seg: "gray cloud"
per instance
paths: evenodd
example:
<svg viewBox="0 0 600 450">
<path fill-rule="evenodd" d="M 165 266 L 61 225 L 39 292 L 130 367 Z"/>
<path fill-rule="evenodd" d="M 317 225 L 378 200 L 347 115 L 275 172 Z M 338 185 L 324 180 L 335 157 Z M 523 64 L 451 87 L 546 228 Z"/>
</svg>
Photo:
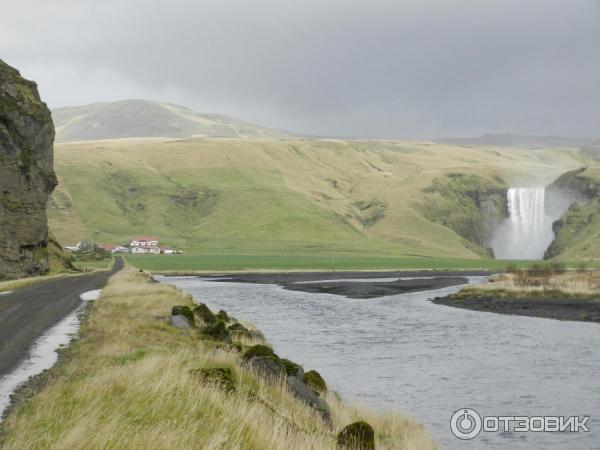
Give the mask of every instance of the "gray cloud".
<svg viewBox="0 0 600 450">
<path fill-rule="evenodd" d="M 4 7 L 0 20 L 0 58 L 22 69 L 23 74 L 38 81 L 43 96 L 52 107 L 97 101 L 139 97 L 176 102 L 205 112 L 219 112 L 235 115 L 260 124 L 302 133 L 372 137 L 430 137 L 511 131 L 524 133 L 598 136 L 598 106 L 600 102 L 600 3 L 596 0 L 479 0 L 367 0 L 363 1 L 339 0 L 176 0 L 157 2 L 137 0 L 52 0 L 23 0 Z"/>
</svg>

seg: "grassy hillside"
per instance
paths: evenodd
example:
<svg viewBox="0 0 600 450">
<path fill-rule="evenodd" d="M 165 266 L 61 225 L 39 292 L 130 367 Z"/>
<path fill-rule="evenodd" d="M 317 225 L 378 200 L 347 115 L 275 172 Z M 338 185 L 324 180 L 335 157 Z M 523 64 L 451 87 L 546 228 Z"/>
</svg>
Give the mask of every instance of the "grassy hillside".
<svg viewBox="0 0 600 450">
<path fill-rule="evenodd" d="M 81 338 L 73 344 L 60 363 L 37 382 L 43 389 L 4 421 L 0 435 L 0 448 L 5 449 L 144 449 L 336 449 L 336 434 L 345 426 L 358 420 L 366 421 L 374 427 L 377 449 L 434 449 L 439 448 L 422 426 L 411 419 L 394 412 L 377 413 L 343 403 L 332 392 L 320 393 L 331 409 L 331 420 L 328 424 L 317 410 L 296 399 L 283 380 L 268 381 L 259 371 L 245 365 L 237 347 L 203 337 L 198 329 L 177 329 L 168 323 L 173 305 L 192 305 L 190 297 L 170 286 L 154 283 L 133 269 L 126 269 L 113 277 L 92 309 L 89 319 L 82 325 Z M 230 374 L 225 378 L 202 377 L 211 370 Z M 251 344 L 261 337 L 248 338 L 242 336 L 237 344 Z"/>
<path fill-rule="evenodd" d="M 554 182 L 552 188 L 560 190 L 569 191 L 575 196 L 579 198 L 579 202 L 572 205 L 564 216 L 554 224 L 556 237 L 546 253 L 546 257 L 558 257 L 562 259 L 600 259 L 600 167 L 588 167 L 572 171 L 563 175 Z"/>
<path fill-rule="evenodd" d="M 232 138 L 269 138 L 284 137 L 284 133 L 257 126 L 232 117 L 215 114 L 202 114 L 181 106 L 145 100 L 126 100 L 114 102 L 100 103 L 82 106 L 59 108 L 52 111 L 52 116 L 55 124 L 57 142 L 97 139 L 105 139 L 139 137 L 195 137 Z"/>
<path fill-rule="evenodd" d="M 438 144 L 383 141 L 247 140 L 226 140 L 189 139 L 185 140 L 121 140 L 58 144 L 55 150 L 55 165 L 60 183 L 53 196 L 49 210 L 50 225 L 60 242 L 71 244 L 85 237 L 101 242 L 123 242 L 137 234 L 156 234 L 164 243 L 185 249 L 188 254 L 241 254 L 281 256 L 290 255 L 366 255 L 377 256 L 477 258 L 484 254 L 483 247 L 467 240 L 455 224 L 465 224 L 471 209 L 460 195 L 449 197 L 435 187 L 451 180 L 456 190 L 462 184 L 468 191 L 474 182 L 494 189 L 533 176 L 549 180 L 578 165 L 576 152 L 493 148 L 475 149 Z M 452 221 L 444 221 L 445 214 L 433 214 L 445 210 L 453 212 Z"/>
</svg>

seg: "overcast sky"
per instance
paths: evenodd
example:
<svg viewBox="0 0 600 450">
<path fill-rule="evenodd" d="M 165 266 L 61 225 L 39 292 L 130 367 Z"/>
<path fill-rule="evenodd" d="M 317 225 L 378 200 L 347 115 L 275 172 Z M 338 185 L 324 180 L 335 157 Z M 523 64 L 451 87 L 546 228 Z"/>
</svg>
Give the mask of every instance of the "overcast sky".
<svg viewBox="0 0 600 450">
<path fill-rule="evenodd" d="M 53 107 L 129 98 L 146 98 L 182 104 L 202 112 L 217 112 L 232 115 L 263 125 L 299 133 L 335 136 L 396 138 L 422 138 L 475 135 L 487 132 L 514 132 L 543 135 L 600 136 L 600 0 L 214 0 L 23 0 L 3 3 L 0 18 L 0 58 L 38 82 L 43 100 Z"/>
</svg>

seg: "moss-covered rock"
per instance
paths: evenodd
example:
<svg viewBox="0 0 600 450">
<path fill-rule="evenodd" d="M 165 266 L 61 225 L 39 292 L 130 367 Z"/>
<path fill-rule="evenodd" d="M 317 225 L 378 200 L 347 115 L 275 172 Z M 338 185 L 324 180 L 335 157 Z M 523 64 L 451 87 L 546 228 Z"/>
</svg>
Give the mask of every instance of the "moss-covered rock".
<svg viewBox="0 0 600 450">
<path fill-rule="evenodd" d="M 287 384 L 292 395 L 302 402 L 316 409 L 321 415 L 324 421 L 331 425 L 331 412 L 328 404 L 311 389 L 296 377 L 292 376 L 287 376 Z"/>
<path fill-rule="evenodd" d="M 172 316 L 178 316 L 178 315 L 186 317 L 186 318 L 190 324 L 190 325 L 194 325 L 195 321 L 194 316 L 194 314 L 189 306 L 181 305 L 177 305 L 172 307 L 172 311 L 171 312 Z"/>
<path fill-rule="evenodd" d="M 270 381 L 283 379 L 286 375 L 285 367 L 276 356 L 253 356 L 245 360 L 243 364 L 257 374 Z"/>
<path fill-rule="evenodd" d="M 222 310 L 220 310 L 217 314 L 216 316 L 218 320 L 221 320 L 226 323 L 230 322 L 230 318 L 226 311 Z"/>
<path fill-rule="evenodd" d="M 208 308 L 206 304 L 200 302 L 195 309 L 194 307 L 194 314 L 198 317 L 201 322 L 208 325 L 216 322 L 217 318 L 212 311 Z"/>
<path fill-rule="evenodd" d="M 202 381 L 216 384 L 220 388 L 227 392 L 234 392 L 236 389 L 235 377 L 231 368 L 223 367 L 216 368 L 205 368 L 194 371 Z"/>
<path fill-rule="evenodd" d="M 192 326 L 191 325 L 189 321 L 185 316 L 181 315 L 172 315 L 170 319 L 170 322 L 173 327 L 180 329 L 188 329 Z"/>
<path fill-rule="evenodd" d="M 317 393 L 322 393 L 327 392 L 327 387 L 325 382 L 321 375 L 315 370 L 312 370 L 305 373 L 303 378 L 303 382 Z"/>
<path fill-rule="evenodd" d="M 351 450 L 375 450 L 375 432 L 371 425 L 363 421 L 358 421 L 347 426 L 338 433 L 337 438 L 337 442 L 340 447 Z"/>
<path fill-rule="evenodd" d="M 218 321 L 205 326 L 200 329 L 200 334 L 204 337 L 224 342 L 230 344 L 232 343 L 232 339 L 226 327 L 224 321 Z"/>
<path fill-rule="evenodd" d="M 248 332 L 249 330 L 242 324 L 238 322 L 228 326 L 228 330 L 233 331 L 241 331 Z"/>
<path fill-rule="evenodd" d="M 286 359 L 281 359 L 281 362 L 285 368 L 287 375 L 290 376 L 296 377 L 302 380 L 304 376 L 304 372 L 302 366 L 290 360 Z"/>
<path fill-rule="evenodd" d="M 244 352 L 242 356 L 245 361 L 253 357 L 270 357 L 274 358 L 279 359 L 275 354 L 271 348 L 265 345 L 259 344 L 250 347 Z"/>
</svg>

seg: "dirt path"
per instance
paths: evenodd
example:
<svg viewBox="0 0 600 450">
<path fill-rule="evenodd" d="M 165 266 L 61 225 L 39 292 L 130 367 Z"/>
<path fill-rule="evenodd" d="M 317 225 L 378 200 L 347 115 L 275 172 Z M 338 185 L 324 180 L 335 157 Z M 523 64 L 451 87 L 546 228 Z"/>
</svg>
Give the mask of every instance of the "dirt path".
<svg viewBox="0 0 600 450">
<path fill-rule="evenodd" d="M 0 296 L 0 376 L 8 373 L 17 366 L 20 361 L 26 358 L 32 345 L 38 337 L 73 311 L 82 303 L 80 296 L 83 292 L 102 288 L 106 283 L 109 277 L 122 268 L 124 263 L 122 258 L 117 258 L 111 270 L 101 271 L 85 275 L 59 278 L 22 288 Z"/>
</svg>

